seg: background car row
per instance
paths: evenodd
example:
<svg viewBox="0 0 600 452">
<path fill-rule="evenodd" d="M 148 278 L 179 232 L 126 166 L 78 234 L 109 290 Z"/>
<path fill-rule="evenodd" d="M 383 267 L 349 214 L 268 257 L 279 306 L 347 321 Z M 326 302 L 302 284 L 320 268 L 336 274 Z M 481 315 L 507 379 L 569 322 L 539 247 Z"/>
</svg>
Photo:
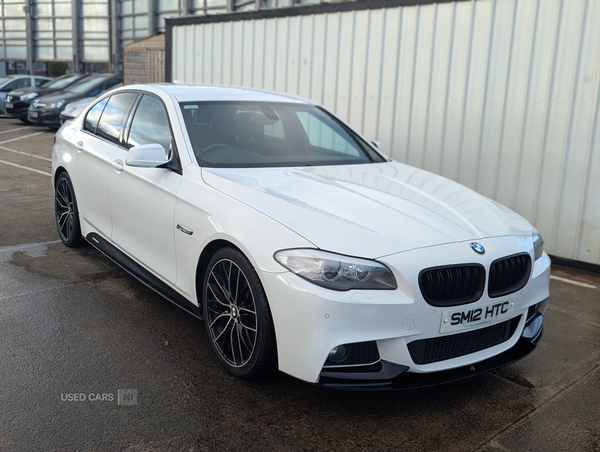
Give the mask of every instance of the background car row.
<svg viewBox="0 0 600 452">
<path fill-rule="evenodd" d="M 74 118 L 98 96 L 108 90 L 123 84 L 123 74 L 78 74 L 74 73 L 65 75 L 52 79 L 45 77 L 15 76 L 4 77 L 9 80 L 5 82 L 8 89 L 4 90 L 1 84 L 4 78 L 0 79 L 0 89 L 3 95 L 0 99 L 2 106 L 1 112 L 9 116 L 15 117 L 26 123 L 58 129 L 64 121 Z"/>
<path fill-rule="evenodd" d="M 13 91 L 33 87 L 41 87 L 52 79 L 48 77 L 24 75 L 7 75 L 9 76 L 0 77 L 0 113 L 5 113 L 5 101 L 7 94 Z"/>
</svg>

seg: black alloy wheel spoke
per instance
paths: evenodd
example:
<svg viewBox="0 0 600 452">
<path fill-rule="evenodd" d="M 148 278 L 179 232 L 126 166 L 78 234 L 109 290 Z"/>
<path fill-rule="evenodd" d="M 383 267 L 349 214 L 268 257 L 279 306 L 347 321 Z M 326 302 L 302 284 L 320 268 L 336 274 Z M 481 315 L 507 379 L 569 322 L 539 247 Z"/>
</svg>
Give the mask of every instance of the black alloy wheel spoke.
<svg viewBox="0 0 600 452">
<path fill-rule="evenodd" d="M 240 267 L 233 260 L 223 259 L 215 264 L 211 270 L 207 281 L 206 304 L 207 324 L 214 345 L 223 359 L 230 365 L 234 367 L 244 366 L 252 357 L 256 346 L 257 336 L 257 313 L 253 294 L 246 276 Z"/>
<path fill-rule="evenodd" d="M 73 198 L 71 188 L 67 180 L 62 178 L 57 186 L 55 199 L 56 205 L 56 212 L 58 229 L 62 237 L 66 240 L 70 240 L 74 229 L 74 219 Z"/>
</svg>

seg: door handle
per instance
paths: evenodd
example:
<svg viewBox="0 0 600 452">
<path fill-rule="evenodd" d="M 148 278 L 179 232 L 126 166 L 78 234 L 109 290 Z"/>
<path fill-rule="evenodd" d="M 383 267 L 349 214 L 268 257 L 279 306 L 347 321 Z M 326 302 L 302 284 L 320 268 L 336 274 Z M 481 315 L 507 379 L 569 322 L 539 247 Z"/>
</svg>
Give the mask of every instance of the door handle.
<svg viewBox="0 0 600 452">
<path fill-rule="evenodd" d="M 83 148 L 84 146 L 82 141 L 78 141 L 80 142 L 75 143 L 75 147 L 77 152 L 81 153 L 83 150 Z"/>
<path fill-rule="evenodd" d="M 122 160 L 116 160 L 112 161 L 112 167 L 118 172 L 122 172 L 124 169 L 124 165 Z"/>
</svg>

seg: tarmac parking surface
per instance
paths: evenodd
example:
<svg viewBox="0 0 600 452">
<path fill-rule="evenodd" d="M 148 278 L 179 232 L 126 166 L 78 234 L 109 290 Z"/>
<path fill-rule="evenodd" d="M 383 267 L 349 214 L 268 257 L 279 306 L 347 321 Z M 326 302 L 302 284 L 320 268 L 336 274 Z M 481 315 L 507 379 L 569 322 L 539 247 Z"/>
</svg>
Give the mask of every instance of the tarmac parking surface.
<svg viewBox="0 0 600 452">
<path fill-rule="evenodd" d="M 201 322 L 166 301 L 90 246 L 72 250 L 61 244 L 55 227 L 53 192 L 50 181 L 50 159 L 54 132 L 0 116 L 0 451 L 102 450 L 333 451 L 439 450 L 450 451 L 599 451 L 600 443 L 600 275 L 553 265 L 550 303 L 544 319 L 544 337 L 538 348 L 523 360 L 492 373 L 433 388 L 393 392 L 343 392 L 316 387 L 281 374 L 259 381 L 241 381 L 229 375 L 214 356 Z"/>
</svg>

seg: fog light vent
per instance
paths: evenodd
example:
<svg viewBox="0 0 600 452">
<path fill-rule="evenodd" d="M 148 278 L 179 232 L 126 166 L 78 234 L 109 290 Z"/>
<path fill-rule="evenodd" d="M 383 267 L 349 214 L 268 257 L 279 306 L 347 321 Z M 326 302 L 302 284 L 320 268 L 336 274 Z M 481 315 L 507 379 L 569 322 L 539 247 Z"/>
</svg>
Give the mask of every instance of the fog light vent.
<svg viewBox="0 0 600 452">
<path fill-rule="evenodd" d="M 526 325 L 523 332 L 522 337 L 526 338 L 531 339 L 535 338 L 539 333 L 541 329 L 543 321 L 543 316 L 538 312 L 536 316 Z"/>
<path fill-rule="evenodd" d="M 327 361 L 334 363 L 339 363 L 343 361 L 347 358 L 347 350 L 345 346 L 343 345 L 339 345 L 341 346 L 334 347 L 329 353 L 329 355 Z"/>
<path fill-rule="evenodd" d="M 324 367 L 326 368 L 330 367 L 347 366 L 368 365 L 373 364 L 379 361 L 380 357 L 378 351 L 376 341 L 371 341 L 369 342 L 364 342 L 340 345 L 332 349 L 329 353 L 329 355 Z"/>
</svg>

